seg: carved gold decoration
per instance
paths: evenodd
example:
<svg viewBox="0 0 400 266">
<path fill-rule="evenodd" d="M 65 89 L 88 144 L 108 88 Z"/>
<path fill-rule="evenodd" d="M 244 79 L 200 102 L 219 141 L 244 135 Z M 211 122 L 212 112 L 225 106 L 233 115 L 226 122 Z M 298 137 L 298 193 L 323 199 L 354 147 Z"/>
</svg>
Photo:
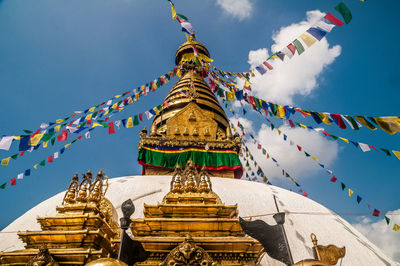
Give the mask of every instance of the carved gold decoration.
<svg viewBox="0 0 400 266">
<path fill-rule="evenodd" d="M 315 234 L 313 233 L 312 232 L 311 237 L 314 246 L 313 249 L 316 254 L 317 258 L 317 259 L 330 265 L 336 265 L 339 259 L 344 257 L 346 253 L 346 249 L 345 247 L 341 248 L 338 248 L 338 247 L 334 245 L 330 245 L 326 246 L 318 245 L 317 242 L 318 242 Z"/>
<path fill-rule="evenodd" d="M 37 255 L 30 260 L 27 264 L 27 266 L 57 266 L 59 265 L 50 254 L 46 244 L 42 244 L 42 245 L 39 249 L 39 251 Z"/>
<path fill-rule="evenodd" d="M 189 234 L 182 243 L 171 251 L 167 256 L 165 260 L 159 266 L 170 266 L 193 265 L 202 265 L 206 266 L 217 265 L 213 261 L 212 257 L 202 248 L 197 246 L 192 238 Z"/>
</svg>

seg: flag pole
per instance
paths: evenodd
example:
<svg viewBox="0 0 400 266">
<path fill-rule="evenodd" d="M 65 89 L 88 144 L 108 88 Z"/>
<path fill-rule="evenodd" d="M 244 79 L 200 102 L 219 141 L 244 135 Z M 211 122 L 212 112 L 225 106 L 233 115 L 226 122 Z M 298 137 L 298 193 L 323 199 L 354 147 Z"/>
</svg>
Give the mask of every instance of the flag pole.
<svg viewBox="0 0 400 266">
<path fill-rule="evenodd" d="M 274 200 L 277 211 L 277 213 L 272 216 L 280 227 L 282 231 L 287 249 L 289 255 L 290 265 L 293 265 L 294 263 L 292 255 L 290 248 L 285 230 L 283 225 L 285 221 L 285 213 L 283 212 L 279 212 L 279 208 L 277 204 L 276 197 L 277 196 L 273 195 Z"/>
</svg>

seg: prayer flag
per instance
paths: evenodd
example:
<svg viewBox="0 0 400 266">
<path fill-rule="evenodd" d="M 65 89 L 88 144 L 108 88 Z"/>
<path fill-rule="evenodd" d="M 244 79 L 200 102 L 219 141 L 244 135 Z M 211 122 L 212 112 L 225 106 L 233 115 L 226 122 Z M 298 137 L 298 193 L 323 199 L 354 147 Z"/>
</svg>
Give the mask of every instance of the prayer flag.
<svg viewBox="0 0 400 266">
<path fill-rule="evenodd" d="M 148 120 L 149 120 L 154 116 L 148 111 L 146 111 L 145 113 Z"/>
<path fill-rule="evenodd" d="M 28 170 L 25 170 L 24 175 L 26 176 L 30 176 L 30 169 L 26 169 Z"/>
<path fill-rule="evenodd" d="M 91 137 L 90 132 L 86 132 L 85 134 L 85 138 L 88 139 L 92 138 Z"/>
<path fill-rule="evenodd" d="M 15 177 L 11 179 L 10 182 L 11 186 L 15 186 L 16 184 L 16 178 Z"/>
<path fill-rule="evenodd" d="M 400 117 L 370 117 L 380 128 L 391 135 L 396 133 L 400 131 Z"/>
<path fill-rule="evenodd" d="M 59 157 L 58 151 L 57 153 L 56 151 L 53 155 L 53 158 L 56 159 Z M 87 133 L 89 133 L 88 131 Z"/>
<path fill-rule="evenodd" d="M 321 20 L 320 20 L 315 24 L 313 25 L 327 32 L 330 32 L 335 26 L 335 25 L 327 23 Z"/>
<path fill-rule="evenodd" d="M 370 150 L 370 148 L 368 144 L 360 143 L 358 143 L 358 144 L 363 152 L 371 151 Z"/>
<path fill-rule="evenodd" d="M 318 40 L 315 38 L 311 35 L 307 33 L 303 33 L 300 37 L 308 47 L 310 47 Z"/>
<path fill-rule="evenodd" d="M 8 150 L 10 149 L 12 142 L 14 138 L 14 136 L 5 136 L 1 138 L 0 143 L 0 149 L 5 150 L 9 151 Z"/>
<path fill-rule="evenodd" d="M 281 51 L 283 53 L 291 59 L 292 58 L 294 54 L 292 52 L 288 47 L 284 47 Z"/>
<path fill-rule="evenodd" d="M 225 93 L 227 101 L 234 101 L 235 99 L 235 94 L 233 92 L 229 91 L 225 91 Z"/>
<path fill-rule="evenodd" d="M 302 149 L 302 147 L 298 145 L 297 146 L 298 150 L 301 151 Z"/>
<path fill-rule="evenodd" d="M 57 141 L 66 141 L 67 139 L 68 131 L 66 130 L 62 130 L 60 135 L 57 136 Z"/>
<path fill-rule="evenodd" d="M 388 226 L 390 222 L 390 220 L 391 219 L 386 216 L 384 216 L 385 220 L 387 224 Z"/>
<path fill-rule="evenodd" d="M 331 114 L 331 115 L 334 119 L 334 121 L 338 124 L 339 128 L 344 129 L 346 129 L 347 128 L 340 114 Z"/>
<path fill-rule="evenodd" d="M 348 194 L 350 198 L 354 192 L 354 191 L 349 188 L 348 190 Z"/>
<path fill-rule="evenodd" d="M 28 144 L 31 146 L 35 146 L 39 143 L 42 138 L 44 134 L 36 134 L 32 137 L 31 137 Z"/>
<path fill-rule="evenodd" d="M 359 204 L 361 202 L 362 198 L 358 195 L 357 196 L 357 203 Z"/>
<path fill-rule="evenodd" d="M 193 27 L 192 26 L 190 22 L 184 21 L 180 23 L 182 28 L 182 31 L 187 33 L 191 35 L 195 34 L 194 33 Z"/>
<path fill-rule="evenodd" d="M 130 128 L 133 127 L 133 121 L 132 117 L 129 117 L 126 123 L 126 128 Z"/>
<path fill-rule="evenodd" d="M 114 124 L 115 123 L 111 122 L 107 124 L 109 125 L 108 129 L 108 134 L 114 134 L 115 133 L 115 129 Z"/>
<path fill-rule="evenodd" d="M 54 157 L 50 156 L 47 158 L 47 160 L 49 163 L 53 162 L 53 158 Z"/>
<path fill-rule="evenodd" d="M 328 13 L 328 14 L 324 16 L 324 18 L 338 26 L 342 26 L 344 23 L 344 22 L 337 18 L 333 15 L 330 13 Z"/>
<path fill-rule="evenodd" d="M 352 19 L 352 15 L 350 9 L 342 2 L 341 1 L 335 8 L 342 16 L 346 24 L 348 24 Z"/>
<path fill-rule="evenodd" d="M 21 173 L 17 175 L 17 179 L 23 179 L 23 173 Z"/>
<path fill-rule="evenodd" d="M 306 31 L 315 38 L 320 41 L 326 34 L 327 32 L 322 30 L 322 29 L 317 28 L 313 27 L 310 28 Z"/>
<path fill-rule="evenodd" d="M 346 142 L 347 143 L 349 143 L 349 140 L 341 137 L 338 138 Z"/>
<path fill-rule="evenodd" d="M 6 185 L 6 182 L 4 183 L 1 185 L 0 184 L 0 189 L 5 189 Z"/>
<path fill-rule="evenodd" d="M 28 135 L 22 135 L 20 141 L 19 147 L 19 151 L 25 151 L 29 149 L 30 148 L 28 144 L 30 139 L 30 136 Z"/>
<path fill-rule="evenodd" d="M 45 166 L 45 160 L 43 160 L 38 164 L 41 166 Z"/>
<path fill-rule="evenodd" d="M 264 61 L 263 64 L 270 70 L 274 69 L 273 68 L 272 64 L 271 66 L 267 61 Z"/>
<path fill-rule="evenodd" d="M 172 1 L 169 0 L 170 6 L 171 4 L 172 19 L 175 20 L 177 18 L 177 14 L 174 6 L 172 2 Z"/>
<path fill-rule="evenodd" d="M 8 157 L 1 160 L 1 165 L 7 166 L 9 163 L 11 157 Z"/>
<path fill-rule="evenodd" d="M 389 150 L 382 148 L 379 149 L 382 150 L 387 156 L 391 156 L 391 154 Z"/>
<path fill-rule="evenodd" d="M 375 208 L 372 214 L 374 216 L 378 217 L 380 215 L 380 211 L 376 209 Z"/>
<path fill-rule="evenodd" d="M 264 75 L 267 71 L 260 65 L 255 67 L 258 72 L 262 75 Z"/>
<path fill-rule="evenodd" d="M 341 182 L 341 186 L 342 190 L 344 190 L 346 186 L 345 184 Z"/>
<path fill-rule="evenodd" d="M 358 130 L 361 126 L 361 124 L 360 124 L 354 119 L 350 116 L 346 115 L 342 115 L 342 117 L 350 126 L 353 130 Z"/>
<path fill-rule="evenodd" d="M 393 154 L 400 160 L 400 152 L 398 151 L 392 150 Z"/>
<path fill-rule="evenodd" d="M 394 231 L 398 232 L 400 228 L 400 226 L 396 224 L 394 224 L 393 229 Z"/>
<path fill-rule="evenodd" d="M 291 53 L 294 55 L 296 51 L 296 47 L 291 43 L 288 45 L 287 44 L 287 48 L 291 51 Z"/>
<path fill-rule="evenodd" d="M 296 38 L 293 42 L 294 46 L 295 46 L 299 56 L 300 55 L 305 51 L 305 50 L 303 46 L 299 40 L 297 39 Z"/>
<path fill-rule="evenodd" d="M 138 116 L 140 121 L 143 121 L 143 113 L 140 113 Z"/>
</svg>

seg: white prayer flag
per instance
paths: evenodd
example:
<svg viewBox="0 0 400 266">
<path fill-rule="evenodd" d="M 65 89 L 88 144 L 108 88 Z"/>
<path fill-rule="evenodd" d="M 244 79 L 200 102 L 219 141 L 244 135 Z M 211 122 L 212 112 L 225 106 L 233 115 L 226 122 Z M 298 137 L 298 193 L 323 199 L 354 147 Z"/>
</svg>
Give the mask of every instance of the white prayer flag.
<svg viewBox="0 0 400 266">
<path fill-rule="evenodd" d="M 78 125 L 80 122 L 81 118 L 79 118 L 73 122 L 74 125 Z"/>
<path fill-rule="evenodd" d="M 86 132 L 85 134 L 85 138 L 88 139 L 92 138 L 91 137 L 90 132 Z"/>
<path fill-rule="evenodd" d="M 17 175 L 17 179 L 23 179 L 23 173 L 21 173 Z"/>
<path fill-rule="evenodd" d="M 45 123 L 42 123 L 40 126 L 41 129 L 44 129 L 48 127 L 49 125 Z"/>
<path fill-rule="evenodd" d="M 117 129 L 120 129 L 121 121 L 122 120 L 118 120 L 113 123 L 119 128 Z"/>
<path fill-rule="evenodd" d="M 56 159 L 59 157 L 59 153 L 57 152 L 56 151 L 53 155 L 53 158 Z"/>
<path fill-rule="evenodd" d="M 366 152 L 371 150 L 368 144 L 360 143 L 358 143 L 360 147 L 363 152 Z"/>
<path fill-rule="evenodd" d="M 283 53 L 291 59 L 294 55 L 289 49 L 288 47 L 284 47 L 281 51 Z"/>
<path fill-rule="evenodd" d="M 8 151 L 10 149 L 12 142 L 14 138 L 14 136 L 3 136 L 5 137 L 1 138 L 0 143 L 0 149 L 6 150 Z"/>
<path fill-rule="evenodd" d="M 323 30 L 327 32 L 329 32 L 336 26 L 333 24 L 329 24 L 321 20 L 319 20 L 314 26 L 318 27 Z"/>
<path fill-rule="evenodd" d="M 145 111 L 145 114 L 148 120 L 149 120 L 153 117 L 153 113 L 152 115 L 149 111 Z"/>
<path fill-rule="evenodd" d="M 111 105 L 112 104 L 112 100 L 108 100 L 107 103 L 107 105 Z"/>
</svg>

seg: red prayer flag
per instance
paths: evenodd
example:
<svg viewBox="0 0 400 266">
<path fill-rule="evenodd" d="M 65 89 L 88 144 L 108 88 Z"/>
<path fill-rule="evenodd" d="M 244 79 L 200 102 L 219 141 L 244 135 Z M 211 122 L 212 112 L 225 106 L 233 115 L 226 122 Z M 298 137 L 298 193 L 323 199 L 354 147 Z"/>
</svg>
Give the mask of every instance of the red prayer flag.
<svg viewBox="0 0 400 266">
<path fill-rule="evenodd" d="M 296 51 L 296 48 L 291 42 L 287 47 L 292 53 L 294 55 Z"/>
<path fill-rule="evenodd" d="M 308 197 L 308 194 L 305 192 L 303 192 L 303 196 Z"/>
<path fill-rule="evenodd" d="M 258 143 L 258 149 L 261 149 L 262 148 L 260 143 L 259 145 Z"/>
<path fill-rule="evenodd" d="M 338 26 L 342 26 L 344 23 L 344 22 L 337 18 L 333 15 L 330 13 L 328 13 L 324 18 L 328 20 Z"/>
<path fill-rule="evenodd" d="M 115 133 L 115 129 L 114 124 L 115 123 L 111 122 L 107 124 L 109 125 L 108 129 L 108 134 L 114 134 Z"/>
<path fill-rule="evenodd" d="M 22 152 L 18 155 L 20 156 L 24 156 L 22 155 L 26 152 L 25 151 L 21 151 Z"/>
<path fill-rule="evenodd" d="M 303 111 L 299 108 L 295 108 L 295 110 L 302 114 L 303 117 L 306 117 L 310 115 L 310 114 Z"/>
<path fill-rule="evenodd" d="M 108 121 L 110 117 L 108 117 L 103 121 L 106 122 Z"/>
<path fill-rule="evenodd" d="M 53 162 L 53 158 L 54 157 L 50 156 L 47 158 L 47 160 L 49 163 Z"/>
<path fill-rule="evenodd" d="M 15 177 L 11 179 L 10 182 L 11 186 L 15 186 L 16 184 L 16 178 Z"/>
<path fill-rule="evenodd" d="M 375 208 L 372 214 L 374 216 L 378 217 L 380 215 L 380 211 L 376 209 Z"/>
<path fill-rule="evenodd" d="M 92 121 L 92 119 L 88 120 L 86 123 L 87 125 L 91 125 Z"/>
<path fill-rule="evenodd" d="M 143 121 L 143 113 L 141 113 L 137 116 L 139 116 L 140 121 Z"/>
<path fill-rule="evenodd" d="M 334 176 L 333 175 L 330 181 L 332 182 L 336 182 L 337 180 L 338 179 Z"/>
<path fill-rule="evenodd" d="M 264 61 L 263 64 L 270 70 L 274 69 L 273 68 L 272 65 L 271 65 L 266 61 Z"/>
<path fill-rule="evenodd" d="M 33 137 L 40 132 L 40 129 L 36 130 L 36 132 L 30 135 L 31 139 Z"/>
<path fill-rule="evenodd" d="M 298 145 L 297 146 L 298 150 L 301 151 L 302 149 L 302 147 Z"/>
<path fill-rule="evenodd" d="M 60 141 L 65 141 L 67 140 L 68 130 L 62 130 L 60 135 L 57 136 L 57 140 Z"/>
<path fill-rule="evenodd" d="M 292 120 L 290 119 L 288 120 L 291 127 L 292 128 L 296 127 L 295 126 Z"/>
<path fill-rule="evenodd" d="M 323 131 L 322 133 L 326 136 L 330 136 L 330 134 L 326 132 Z"/>
<path fill-rule="evenodd" d="M 83 137 L 81 136 L 83 135 L 79 136 L 76 138 L 80 140 L 82 138 Z"/>
<path fill-rule="evenodd" d="M 348 128 L 347 127 L 342 118 L 340 114 L 331 114 L 331 116 L 335 119 L 338 124 L 339 128 L 344 129 Z"/>
</svg>

